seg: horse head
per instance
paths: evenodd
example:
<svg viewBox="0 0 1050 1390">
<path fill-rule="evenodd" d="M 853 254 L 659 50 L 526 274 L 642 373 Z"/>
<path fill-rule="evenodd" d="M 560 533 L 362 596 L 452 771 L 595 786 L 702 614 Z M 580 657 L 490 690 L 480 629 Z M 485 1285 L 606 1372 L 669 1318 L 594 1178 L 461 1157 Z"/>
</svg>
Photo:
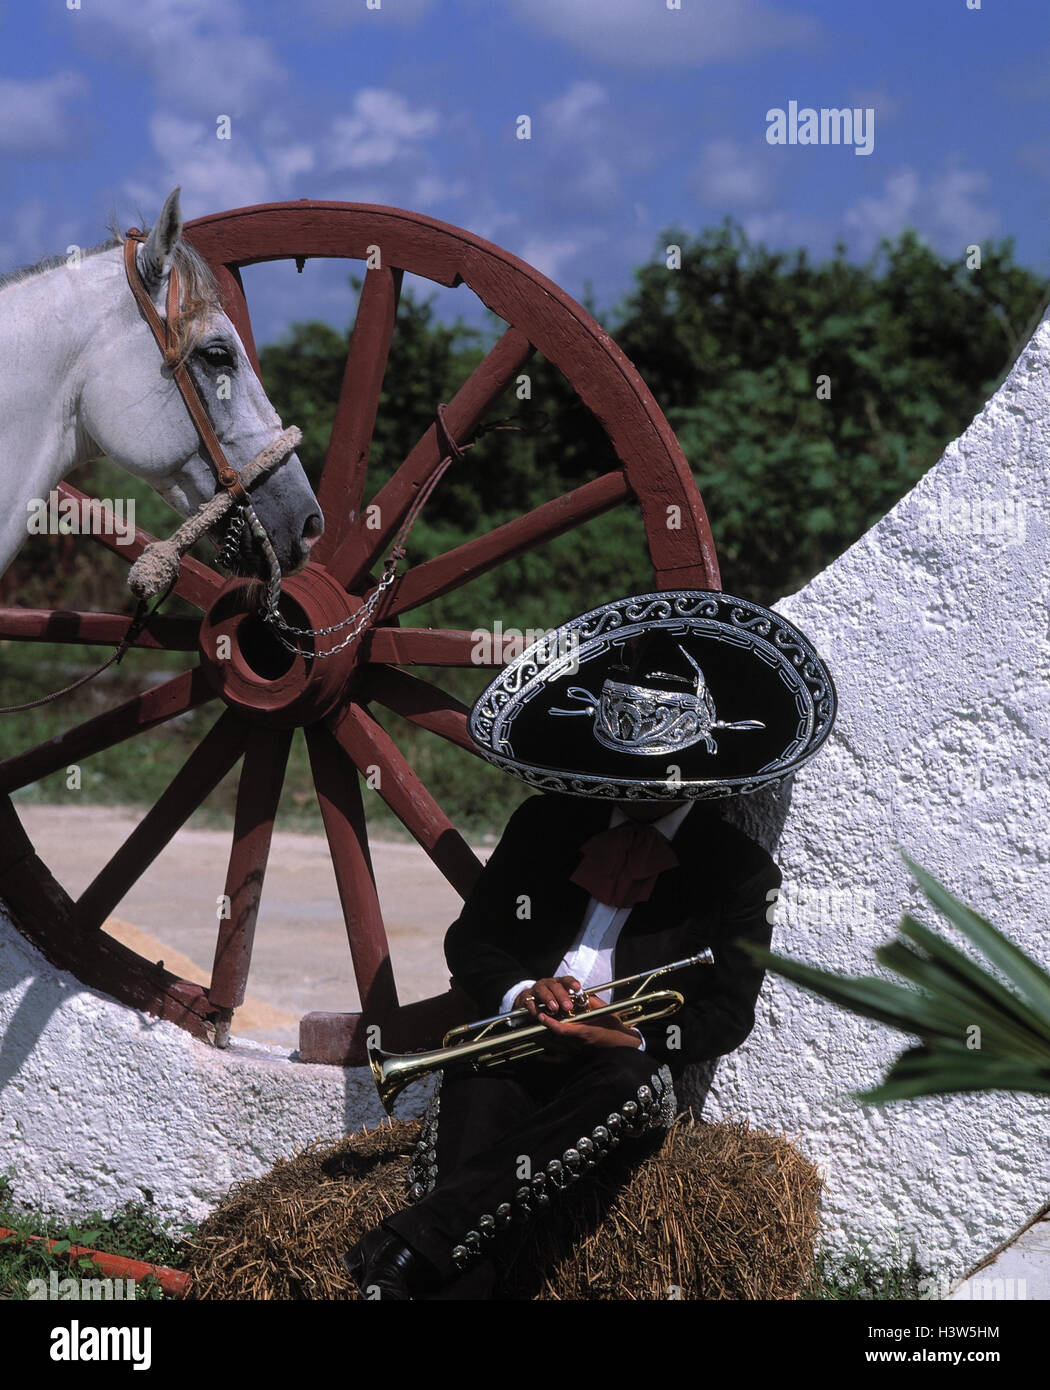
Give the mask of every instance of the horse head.
<svg viewBox="0 0 1050 1390">
<path fill-rule="evenodd" d="M 100 453 L 148 483 L 185 518 L 216 493 L 216 477 L 180 392 L 128 284 L 118 250 L 112 262 L 119 289 L 107 275 L 97 289 L 113 297 L 103 333 L 96 332 L 84 347 L 78 424 Z M 182 219 L 178 187 L 168 197 L 154 226 L 137 248 L 135 263 L 158 314 L 166 319 L 168 282 L 173 264 L 177 268 L 181 300 L 173 335 L 181 360 L 193 378 L 229 464 L 238 472 L 280 433 L 282 424 L 252 367 L 236 329 L 222 307 L 218 287 L 208 265 L 181 239 Z M 283 571 L 293 572 L 307 562 L 311 545 L 323 533 L 323 516 L 298 458 L 294 453 L 251 488 L 252 505 L 269 536 Z M 265 573 L 246 527 L 235 567 L 243 573 Z"/>
</svg>

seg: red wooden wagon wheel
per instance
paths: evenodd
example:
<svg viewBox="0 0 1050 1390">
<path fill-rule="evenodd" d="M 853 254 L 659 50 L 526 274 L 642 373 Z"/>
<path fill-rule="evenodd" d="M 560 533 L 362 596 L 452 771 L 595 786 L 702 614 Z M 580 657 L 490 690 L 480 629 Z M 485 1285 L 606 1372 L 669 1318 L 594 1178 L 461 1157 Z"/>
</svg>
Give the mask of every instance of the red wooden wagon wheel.
<svg viewBox="0 0 1050 1390">
<path fill-rule="evenodd" d="M 337 257 L 381 262 L 366 271 L 318 495 L 327 527 L 307 569 L 284 583 L 292 618 L 315 630 L 336 624 L 358 609 L 375 584 L 373 576 L 420 488 L 448 449 L 437 419 L 375 496 L 380 528 L 366 527 L 361 514 L 370 445 L 405 270 L 447 287 L 467 285 L 509 327 L 446 407 L 445 422 L 453 438 L 465 443 L 535 350 L 560 370 L 606 432 L 621 466 L 402 574 L 377 626 L 330 660 L 312 660 L 260 649 L 258 621 L 250 618 L 243 585 L 185 557 L 175 591 L 201 611 L 202 618 L 155 618 L 136 645 L 199 653 L 198 665 L 51 740 L 0 762 L 0 891 L 21 931 L 55 964 L 127 1004 L 176 1022 L 200 1038 L 224 1043 L 233 1011 L 244 999 L 254 929 L 292 730 L 304 727 L 362 1003 L 361 1015 L 307 1014 L 300 1027 L 303 1060 L 363 1062 L 363 1021 L 383 1022 L 385 1043 L 424 1044 L 442 1029 L 454 1001 L 447 995 L 399 1008 L 371 862 L 358 770 L 378 766 L 383 797 L 460 895 L 468 891 L 481 865 L 368 707 L 373 701 L 471 752 L 464 705 L 402 667 L 472 665 L 471 633 L 401 625 L 413 608 L 635 496 L 658 587 L 719 588 L 718 568 L 705 512 L 690 470 L 670 428 L 636 371 L 600 326 L 557 286 L 516 257 L 457 227 L 393 208 L 305 201 L 233 210 L 188 223 L 184 236 L 211 264 L 249 356 L 259 370 L 239 267 L 268 260 Z M 209 701 L 219 717 L 156 803 L 76 902 L 68 896 L 34 852 L 7 794 L 123 740 L 140 736 Z M 185 821 L 242 758 L 226 886 L 232 915 L 220 922 L 210 986 L 180 980 L 100 930 L 106 918 Z M 0 611 L 0 637 L 77 644 L 116 643 L 128 625 L 123 613 L 75 614 L 13 608 Z M 94 536 L 132 561 L 152 537 L 140 531 L 132 547 Z M 216 660 L 215 638 L 230 637 L 230 660 Z M 669 506 L 680 508 L 680 526 L 668 526 Z"/>
</svg>

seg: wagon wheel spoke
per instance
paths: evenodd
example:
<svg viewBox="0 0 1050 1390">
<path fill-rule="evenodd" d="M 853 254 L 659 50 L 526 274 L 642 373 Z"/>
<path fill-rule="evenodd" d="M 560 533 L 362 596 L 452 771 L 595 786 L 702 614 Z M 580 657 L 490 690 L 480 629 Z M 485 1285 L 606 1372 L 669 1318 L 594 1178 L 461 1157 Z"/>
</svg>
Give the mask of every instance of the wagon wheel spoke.
<svg viewBox="0 0 1050 1390">
<path fill-rule="evenodd" d="M 371 1018 L 384 1018 L 397 1009 L 398 1003 L 387 939 L 369 851 L 367 827 L 357 771 L 351 759 L 324 724 L 315 724 L 305 730 L 314 781 L 332 859 L 363 1013 Z"/>
<path fill-rule="evenodd" d="M 0 640 L 107 646 L 118 644 L 126 635 L 131 619 L 127 614 L 40 609 L 4 608 L 0 610 Z M 153 615 L 130 646 L 170 651 L 193 651 L 197 650 L 200 627 L 199 619 Z"/>
<path fill-rule="evenodd" d="M 249 731 L 238 787 L 232 846 L 224 892 L 228 912 L 221 917 L 208 998 L 221 1010 L 216 1027 L 216 1045 L 225 1045 L 233 1010 L 243 1003 L 271 840 L 291 744 L 292 730 L 272 730 L 256 727 Z"/>
<path fill-rule="evenodd" d="M 179 572 L 173 592 L 202 610 L 209 609 L 224 581 L 221 575 L 189 556 L 183 555 L 180 561 Z M 90 538 L 132 564 L 146 547 L 158 538 L 136 526 L 133 538 L 126 544 L 120 544 L 109 526 L 110 534 L 93 531 L 89 533 Z M 60 496 L 81 502 L 96 500 L 67 483 L 61 483 L 57 489 Z"/>
<path fill-rule="evenodd" d="M 415 665 L 487 668 L 493 669 L 505 665 L 521 652 L 521 639 L 480 629 L 473 632 L 449 629 L 379 627 L 364 634 L 361 660 L 394 665 Z"/>
<path fill-rule="evenodd" d="M 387 267 L 367 269 L 358 305 L 341 387 L 317 497 L 325 520 L 325 532 L 313 551 L 321 564 L 332 554 L 359 510 L 364 492 L 371 443 L 392 338 L 403 272 Z"/>
<path fill-rule="evenodd" d="M 251 320 L 239 267 L 232 265 L 219 264 L 213 267 L 224 310 L 234 326 L 256 375 L 262 378 Z"/>
<path fill-rule="evenodd" d="M 412 834 L 455 890 L 463 897 L 467 896 L 481 870 L 481 863 L 434 799 L 390 737 L 360 705 L 349 704 L 330 718 L 330 726 L 338 742 L 359 770 L 375 769 L 377 789 L 385 802 Z"/>
<path fill-rule="evenodd" d="M 520 555 L 613 508 L 632 494 L 621 471 L 612 471 L 548 502 L 531 511 L 406 572 L 396 585 L 393 599 L 384 607 L 384 616 L 390 617 L 409 610 L 460 587 L 485 572 Z"/>
<path fill-rule="evenodd" d="M 348 588 L 382 559 L 421 486 L 446 454 L 443 436 L 436 423 L 429 428 L 392 477 L 373 498 L 371 515 L 379 521 L 376 529 L 366 528 L 359 519 L 331 555 L 327 568 Z M 509 328 L 448 404 L 446 416 L 448 427 L 457 440 L 466 441 L 533 352 L 532 344 L 520 330 Z"/>
<path fill-rule="evenodd" d="M 81 929 L 97 930 L 178 830 L 214 789 L 243 753 L 247 739 L 246 727 L 232 711 L 226 711 L 192 753 L 156 803 L 75 903 L 74 920 Z"/>
<path fill-rule="evenodd" d="M 0 791 L 9 793 L 204 704 L 215 696 L 200 667 L 196 667 L 152 688 L 38 746 L 0 761 Z"/>
<path fill-rule="evenodd" d="M 429 682 L 389 666 L 367 667 L 364 674 L 365 699 L 374 699 L 409 722 L 451 741 L 478 757 L 482 756 L 468 733 L 468 707 L 447 692 Z"/>
</svg>

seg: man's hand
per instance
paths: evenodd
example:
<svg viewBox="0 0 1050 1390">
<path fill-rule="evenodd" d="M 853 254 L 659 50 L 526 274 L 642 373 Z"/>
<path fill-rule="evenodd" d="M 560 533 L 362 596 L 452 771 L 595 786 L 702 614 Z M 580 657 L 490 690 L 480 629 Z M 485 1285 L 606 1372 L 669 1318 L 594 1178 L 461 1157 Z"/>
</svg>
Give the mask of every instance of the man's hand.
<svg viewBox="0 0 1050 1390">
<path fill-rule="evenodd" d="M 580 1004 L 571 995 L 580 990 L 580 981 L 574 977 L 543 978 L 515 997 L 514 1008 L 524 1008 L 553 1035 L 550 1051 L 577 1052 L 588 1047 L 630 1046 L 637 1048 L 641 1045 L 640 1035 L 626 1025 L 614 1014 L 607 1014 L 591 1023 L 568 1020 L 585 1012 L 601 1007 L 601 1001 L 593 994 Z"/>
<path fill-rule="evenodd" d="M 543 1018 L 559 1015 L 570 1016 L 586 1007 L 580 1004 L 579 1009 L 571 994 L 580 990 L 580 981 L 574 977 L 557 977 L 538 980 L 534 985 L 520 992 L 514 1001 L 514 1008 L 526 1008 L 533 1018 Z"/>
<path fill-rule="evenodd" d="M 591 1023 L 564 1021 L 540 1012 L 538 1021 L 555 1036 L 552 1046 L 558 1050 L 577 1052 L 590 1047 L 641 1047 L 641 1036 L 623 1023 L 616 1014 L 607 1014 Z M 587 999 L 587 1011 L 601 1007 L 601 1002 L 594 995 Z"/>
</svg>

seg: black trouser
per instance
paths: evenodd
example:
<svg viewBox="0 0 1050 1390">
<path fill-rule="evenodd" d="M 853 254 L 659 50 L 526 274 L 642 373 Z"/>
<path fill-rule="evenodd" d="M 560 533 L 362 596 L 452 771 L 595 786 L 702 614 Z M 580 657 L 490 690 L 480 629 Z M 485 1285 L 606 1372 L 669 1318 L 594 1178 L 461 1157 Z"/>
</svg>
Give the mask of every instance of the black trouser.
<svg viewBox="0 0 1050 1390">
<path fill-rule="evenodd" d="M 670 1120 L 674 1095 L 665 1095 L 666 1072 L 659 1076 L 660 1064 L 639 1049 L 610 1046 L 556 1061 L 540 1057 L 475 1072 L 450 1070 L 442 1077 L 436 1139 L 437 1178 L 428 1194 L 384 1223 L 439 1271 L 449 1297 L 478 1298 L 490 1295 L 493 1279 L 489 1256 L 496 1234 L 516 1216 L 552 1209 L 562 1189 L 588 1172 L 612 1148 Z"/>
</svg>

